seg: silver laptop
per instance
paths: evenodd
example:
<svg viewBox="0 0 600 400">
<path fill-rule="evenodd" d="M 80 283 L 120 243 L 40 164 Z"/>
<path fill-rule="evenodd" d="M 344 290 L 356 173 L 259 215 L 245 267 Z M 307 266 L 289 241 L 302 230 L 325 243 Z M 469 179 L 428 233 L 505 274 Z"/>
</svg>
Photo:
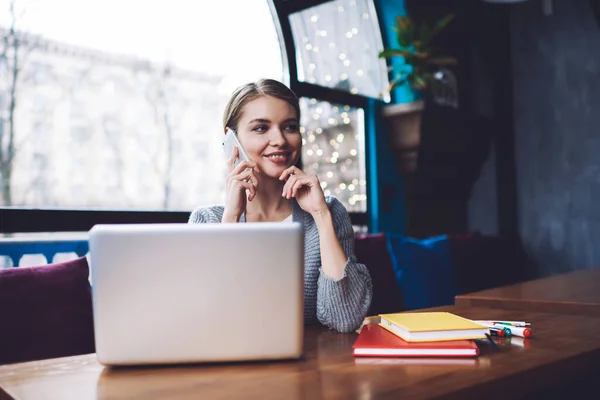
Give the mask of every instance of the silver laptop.
<svg viewBox="0 0 600 400">
<path fill-rule="evenodd" d="M 243 223 L 239 224 L 146 224 L 96 225 L 89 232 L 90 257 L 96 351 L 99 362 L 105 365 L 129 365 L 291 359 L 301 357 L 303 349 L 303 293 L 304 237 L 301 225 L 297 223 Z"/>
</svg>

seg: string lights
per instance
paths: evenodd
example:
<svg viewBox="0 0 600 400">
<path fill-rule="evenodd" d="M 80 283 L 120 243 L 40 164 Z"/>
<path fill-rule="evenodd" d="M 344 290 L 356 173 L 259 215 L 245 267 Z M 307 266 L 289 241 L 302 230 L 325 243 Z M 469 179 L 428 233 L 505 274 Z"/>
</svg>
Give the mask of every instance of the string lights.
<svg viewBox="0 0 600 400">
<path fill-rule="evenodd" d="M 383 48 L 379 28 L 369 0 L 336 0 L 290 15 L 290 21 L 297 50 L 298 80 L 353 93 L 378 98 L 388 85 L 388 76 L 385 61 L 378 58 L 378 52 Z M 366 187 L 364 161 L 364 135 L 363 110 L 345 105 L 336 105 L 314 99 L 302 98 L 303 166 L 307 172 L 318 174 L 325 195 L 335 195 L 352 211 L 366 211 Z"/>
<path fill-rule="evenodd" d="M 361 130 L 363 122 L 362 110 L 344 106 L 334 105 L 327 102 L 320 102 L 315 99 L 302 98 L 300 102 L 303 118 L 300 131 L 303 137 L 303 164 L 305 172 L 318 174 L 325 195 L 334 195 L 342 201 L 350 211 L 366 211 L 366 184 L 364 167 L 358 155 L 363 153 L 364 134 Z"/>
<path fill-rule="evenodd" d="M 388 76 L 385 61 L 378 58 L 378 53 L 383 47 L 376 18 L 372 15 L 372 6 L 369 0 L 336 0 L 297 13 L 290 16 L 293 33 L 298 50 L 298 64 L 299 80 L 347 91 L 353 94 L 360 94 L 377 98 L 384 92 L 388 84 Z M 384 95 L 384 101 L 388 101 L 388 96 Z"/>
</svg>

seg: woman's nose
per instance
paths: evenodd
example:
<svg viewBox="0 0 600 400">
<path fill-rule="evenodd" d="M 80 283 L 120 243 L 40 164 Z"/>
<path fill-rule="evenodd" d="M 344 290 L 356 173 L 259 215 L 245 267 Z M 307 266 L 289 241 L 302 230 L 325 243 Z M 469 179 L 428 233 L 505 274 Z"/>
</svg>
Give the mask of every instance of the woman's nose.
<svg viewBox="0 0 600 400">
<path fill-rule="evenodd" d="M 271 144 L 276 145 L 274 144 L 280 145 L 285 144 L 286 140 L 285 136 L 279 128 L 274 128 L 273 130 L 272 128 L 270 140 Z"/>
</svg>

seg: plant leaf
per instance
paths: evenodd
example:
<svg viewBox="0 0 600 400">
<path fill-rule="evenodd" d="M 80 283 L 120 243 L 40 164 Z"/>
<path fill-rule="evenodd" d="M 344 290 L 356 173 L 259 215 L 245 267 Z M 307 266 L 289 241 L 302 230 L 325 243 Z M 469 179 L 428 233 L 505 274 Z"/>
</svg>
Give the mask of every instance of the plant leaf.
<svg viewBox="0 0 600 400">
<path fill-rule="evenodd" d="M 397 39 L 400 46 L 405 47 L 409 47 L 411 43 L 412 39 L 413 23 L 411 19 L 405 16 L 400 16 L 396 18 L 396 25 Z"/>
<path fill-rule="evenodd" d="M 407 47 L 412 46 L 414 46 L 416 28 L 414 24 L 411 24 L 405 35 L 406 35 L 406 39 L 408 43 Z"/>
<path fill-rule="evenodd" d="M 415 42 L 415 47 L 419 49 L 420 50 L 424 50 L 429 43 L 431 39 L 431 33 L 432 33 L 431 29 L 427 24 L 423 23 L 421 26 L 419 34 L 419 40 Z"/>
<path fill-rule="evenodd" d="M 396 18 L 396 24 L 399 29 L 403 31 L 407 31 L 412 27 L 413 23 L 411 19 L 409 17 L 405 16 L 399 16 L 397 17 Z"/>
<path fill-rule="evenodd" d="M 412 81 L 412 85 L 418 90 L 425 90 L 427 87 L 427 83 L 425 78 L 421 76 L 417 75 L 414 75 L 414 79 Z"/>
<path fill-rule="evenodd" d="M 400 85 L 407 83 L 417 90 L 426 90 L 435 80 L 433 75 L 439 67 L 455 65 L 459 62 L 453 57 L 438 55 L 433 42 L 434 37 L 454 19 L 454 14 L 449 14 L 431 25 L 424 22 L 418 26 L 407 16 L 400 16 L 396 18 L 396 24 L 392 28 L 397 34 L 399 47 L 394 49 L 383 49 L 379 54 L 379 58 L 403 57 L 405 66 L 410 67 L 401 72 L 398 77 L 390 82 L 389 91 Z"/>
<path fill-rule="evenodd" d="M 402 75 L 392 80 L 389 85 L 387 91 L 390 92 L 397 87 L 402 85 L 407 82 L 408 78 L 409 80 L 409 75 Z"/>
<path fill-rule="evenodd" d="M 399 46 L 404 47 L 408 47 L 408 42 L 406 38 L 406 34 L 405 31 L 398 30 L 397 33 L 397 41 Z"/>
<path fill-rule="evenodd" d="M 386 49 L 388 50 L 384 50 L 379 53 L 379 58 L 389 58 L 395 56 L 401 56 L 406 58 L 410 58 L 412 54 L 408 51 L 396 49 Z"/>
<path fill-rule="evenodd" d="M 450 14 L 440 19 L 434 26 L 431 31 L 431 38 L 432 38 L 436 35 L 442 30 L 454 19 L 455 15 L 454 14 Z"/>
<path fill-rule="evenodd" d="M 421 77 L 423 81 L 427 84 L 429 84 L 436 81 L 433 73 L 429 72 L 424 72 Z"/>
</svg>

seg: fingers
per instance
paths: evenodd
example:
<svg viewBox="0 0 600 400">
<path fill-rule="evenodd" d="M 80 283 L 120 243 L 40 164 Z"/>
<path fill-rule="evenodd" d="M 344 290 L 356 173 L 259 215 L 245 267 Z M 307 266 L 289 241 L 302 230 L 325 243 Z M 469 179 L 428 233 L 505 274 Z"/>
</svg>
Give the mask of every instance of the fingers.
<svg viewBox="0 0 600 400">
<path fill-rule="evenodd" d="M 261 172 L 254 161 L 241 161 L 236 167 L 234 163 L 238 160 L 239 154 L 239 150 L 237 146 L 234 146 L 231 157 L 227 160 L 228 164 L 229 173 L 236 175 L 240 173 L 244 170 L 248 168 L 254 169 L 257 173 Z"/>
<path fill-rule="evenodd" d="M 296 197 L 298 191 L 301 187 L 306 186 L 310 186 L 310 179 L 304 178 L 302 179 L 297 179 L 296 181 L 291 188 L 291 195 L 292 197 Z"/>
<path fill-rule="evenodd" d="M 248 202 L 249 201 L 251 201 L 256 197 L 257 189 L 256 185 L 253 182 L 249 181 L 243 181 L 245 182 L 241 182 L 242 186 L 246 189 Z"/>
<path fill-rule="evenodd" d="M 232 170 L 231 169 L 230 176 L 232 176 L 237 175 L 248 169 L 256 172 L 259 173 L 261 172 L 259 168 L 258 169 L 257 164 L 251 161 L 242 161 L 239 165 Z"/>
<path fill-rule="evenodd" d="M 240 181 L 239 184 L 244 188 L 247 193 L 248 199 L 248 201 L 252 201 L 256 195 L 256 186 L 250 181 Z"/>
<path fill-rule="evenodd" d="M 255 172 L 251 169 L 247 169 L 240 173 L 241 174 L 234 175 L 230 177 L 230 180 L 236 181 L 240 181 L 251 182 L 256 186 L 258 186 L 258 179 L 254 173 Z"/>
<path fill-rule="evenodd" d="M 244 190 L 248 190 L 249 195 L 248 200 L 252 200 L 256 196 L 256 192 L 258 187 L 258 179 L 254 173 L 254 169 L 247 169 L 240 173 L 241 174 L 233 175 L 229 176 L 230 187 L 238 190 L 239 191 Z"/>
<path fill-rule="evenodd" d="M 253 183 L 257 188 L 258 186 L 258 179 L 254 173 L 254 169 L 246 169 L 246 170 L 235 176 L 231 178 L 233 179 L 243 181 L 249 181 Z"/>
<path fill-rule="evenodd" d="M 299 175 L 301 176 L 305 174 L 298 168 L 294 166 L 291 166 L 282 172 L 279 179 L 281 180 L 285 180 L 289 178 L 290 176 L 295 175 Z"/>
<path fill-rule="evenodd" d="M 304 176 L 297 178 L 294 183 L 290 185 L 289 193 L 291 197 L 296 197 L 300 189 L 304 187 L 309 189 L 315 187 L 319 186 L 318 179 L 315 175 L 305 175 Z"/>
<path fill-rule="evenodd" d="M 232 172 L 235 166 L 235 163 L 238 158 L 239 154 L 239 152 L 237 146 L 234 146 L 232 152 L 231 156 L 229 157 L 227 161 L 228 165 L 228 169 L 230 173 Z"/>
<path fill-rule="evenodd" d="M 282 197 L 289 199 L 291 198 L 291 190 L 298 180 L 298 177 L 295 175 L 289 175 L 287 181 L 284 185 L 282 192 Z"/>
<path fill-rule="evenodd" d="M 285 185 L 282 192 L 282 197 L 285 197 L 289 199 L 297 196 L 299 190 L 304 187 L 310 188 L 315 187 L 320 187 L 317 175 L 308 175 L 304 174 L 299 176 L 294 174 L 295 175 L 290 175 Z"/>
<path fill-rule="evenodd" d="M 256 196 L 257 188 L 257 184 L 251 180 L 231 180 L 230 183 L 230 188 L 237 191 L 246 191 L 248 194 L 248 200 L 251 201 Z"/>
</svg>

